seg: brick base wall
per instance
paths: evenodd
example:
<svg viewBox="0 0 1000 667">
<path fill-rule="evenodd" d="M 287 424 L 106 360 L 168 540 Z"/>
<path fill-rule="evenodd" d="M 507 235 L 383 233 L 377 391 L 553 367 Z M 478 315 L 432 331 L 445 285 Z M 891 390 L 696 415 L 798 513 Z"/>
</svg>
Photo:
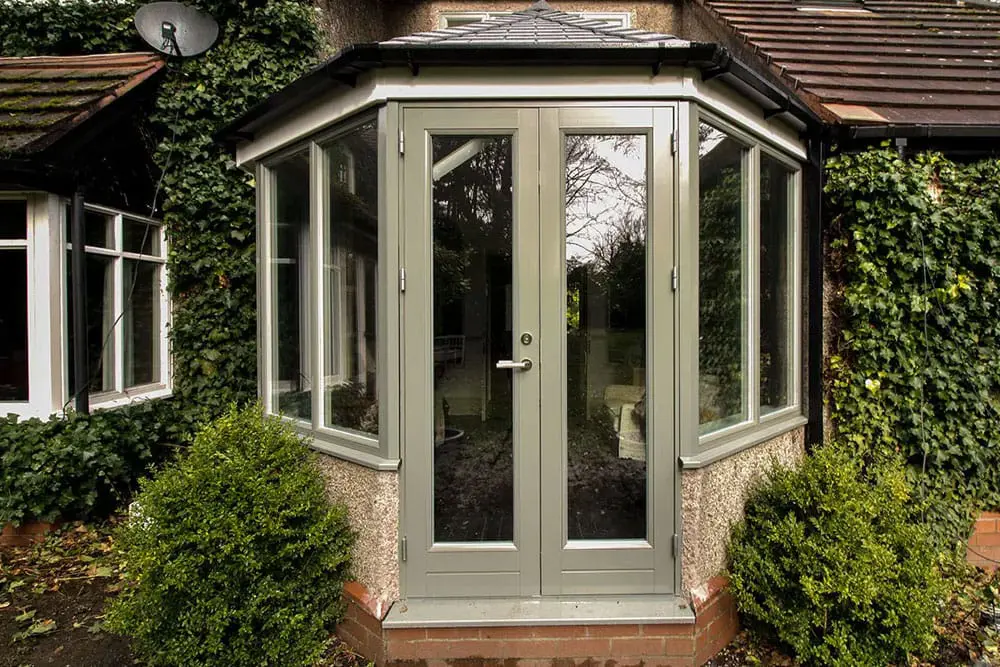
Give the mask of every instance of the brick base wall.
<svg viewBox="0 0 1000 667">
<path fill-rule="evenodd" d="M 967 558 L 968 562 L 978 567 L 992 571 L 997 569 L 1000 558 L 1000 512 L 983 512 L 977 520 L 972 534 L 968 540 Z"/>
<path fill-rule="evenodd" d="M 8 523 L 4 525 L 0 537 L 0 546 L 9 546 L 18 547 L 29 546 L 44 540 L 45 535 L 59 527 L 59 523 L 31 521 L 18 526 Z"/>
<path fill-rule="evenodd" d="M 388 665 L 431 667 L 450 665 L 502 665 L 514 660 L 519 667 L 564 666 L 592 664 L 598 659 L 607 667 L 614 665 L 636 665 L 672 667 L 700 667 L 729 643 L 738 632 L 738 621 L 732 597 L 724 590 L 725 579 L 714 579 L 705 589 L 705 595 L 693 600 L 696 623 L 674 624 L 567 625 L 527 625 L 498 627 L 408 628 L 383 629 L 380 625 L 386 613 L 376 607 L 362 586 L 353 582 L 345 587 L 348 609 L 344 620 L 337 629 L 338 636 L 356 651 L 381 667 Z"/>
</svg>

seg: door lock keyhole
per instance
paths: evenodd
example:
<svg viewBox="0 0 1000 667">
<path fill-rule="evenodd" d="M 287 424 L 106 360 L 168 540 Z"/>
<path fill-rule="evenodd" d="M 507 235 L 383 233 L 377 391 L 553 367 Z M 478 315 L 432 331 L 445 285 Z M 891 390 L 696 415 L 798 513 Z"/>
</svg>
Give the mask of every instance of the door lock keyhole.
<svg viewBox="0 0 1000 667">
<path fill-rule="evenodd" d="M 520 340 L 523 345 L 530 345 L 533 339 L 531 334 L 526 332 L 521 335 Z"/>
</svg>

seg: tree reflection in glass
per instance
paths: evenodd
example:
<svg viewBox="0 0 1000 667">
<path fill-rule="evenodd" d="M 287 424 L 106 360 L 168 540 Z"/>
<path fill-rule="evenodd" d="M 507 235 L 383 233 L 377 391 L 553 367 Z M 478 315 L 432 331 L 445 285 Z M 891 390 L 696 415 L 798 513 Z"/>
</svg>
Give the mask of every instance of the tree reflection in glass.
<svg viewBox="0 0 1000 667">
<path fill-rule="evenodd" d="M 511 372 L 495 369 L 496 360 L 512 358 L 512 138 L 508 136 L 433 135 L 433 213 L 434 449 L 434 536 L 436 542 L 507 541 L 513 540 L 513 389 Z"/>
<path fill-rule="evenodd" d="M 565 138 L 566 330 L 567 406 L 567 526 L 569 539 L 621 539 L 646 537 L 646 319 L 647 143 L 645 135 L 569 135 Z"/>
<path fill-rule="evenodd" d="M 708 433 L 747 419 L 746 381 L 747 371 L 747 319 L 744 251 L 746 247 L 743 198 L 743 160 L 745 148 L 720 130 L 702 122 L 699 127 L 699 409 L 700 433 Z"/>
</svg>

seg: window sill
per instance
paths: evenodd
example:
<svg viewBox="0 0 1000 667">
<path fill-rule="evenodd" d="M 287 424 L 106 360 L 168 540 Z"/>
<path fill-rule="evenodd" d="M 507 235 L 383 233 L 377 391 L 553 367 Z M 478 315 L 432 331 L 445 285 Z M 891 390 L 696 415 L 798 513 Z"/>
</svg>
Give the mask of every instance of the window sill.
<svg viewBox="0 0 1000 667">
<path fill-rule="evenodd" d="M 682 469 L 697 469 L 711 464 L 806 425 L 809 420 L 797 411 L 779 418 L 777 415 L 763 420 L 759 425 L 734 433 L 720 442 L 716 441 L 709 446 L 693 454 L 680 457 L 680 464 Z"/>
<path fill-rule="evenodd" d="M 122 393 L 114 392 L 109 392 L 92 395 L 90 407 L 94 410 L 101 410 L 119 408 L 139 401 L 167 398 L 172 395 L 172 388 L 161 384 L 151 384 L 131 388 Z"/>
<path fill-rule="evenodd" d="M 317 431 L 312 429 L 311 425 L 299 420 L 287 417 L 282 418 L 293 427 L 298 434 L 308 439 L 308 444 L 314 451 L 379 471 L 398 471 L 401 460 L 385 458 L 379 455 L 377 445 L 368 447 L 369 451 L 362 450 L 353 440 L 341 440 L 331 431 Z M 378 442 L 373 440 L 373 444 Z"/>
</svg>

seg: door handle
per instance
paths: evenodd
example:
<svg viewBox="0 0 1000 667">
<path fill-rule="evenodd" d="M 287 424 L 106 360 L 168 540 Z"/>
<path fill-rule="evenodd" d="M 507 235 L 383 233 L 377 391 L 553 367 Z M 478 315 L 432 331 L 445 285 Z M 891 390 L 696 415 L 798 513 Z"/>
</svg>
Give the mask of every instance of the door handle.
<svg viewBox="0 0 1000 667">
<path fill-rule="evenodd" d="M 496 363 L 496 368 L 502 370 L 517 370 L 526 371 L 531 369 L 533 365 L 531 359 L 525 358 L 520 361 L 510 360 L 501 360 Z"/>
</svg>

